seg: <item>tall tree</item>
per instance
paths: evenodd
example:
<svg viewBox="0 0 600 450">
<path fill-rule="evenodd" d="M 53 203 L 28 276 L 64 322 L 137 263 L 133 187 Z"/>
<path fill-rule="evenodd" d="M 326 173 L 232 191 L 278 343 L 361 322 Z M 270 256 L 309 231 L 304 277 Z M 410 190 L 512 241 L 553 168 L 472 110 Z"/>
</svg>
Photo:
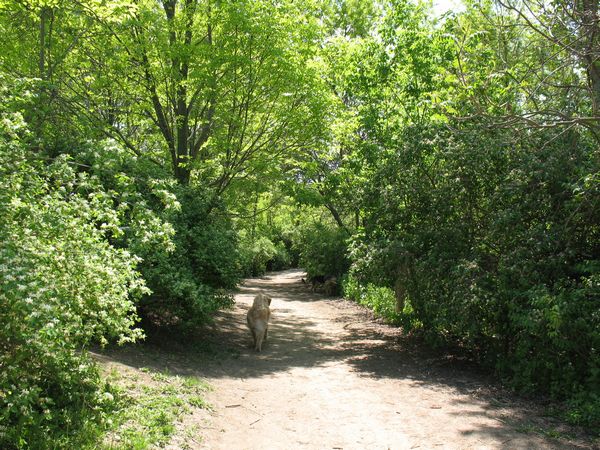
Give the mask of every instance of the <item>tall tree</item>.
<svg viewBox="0 0 600 450">
<path fill-rule="evenodd" d="M 118 139 L 137 154 L 168 160 L 173 174 L 184 185 L 194 177 L 199 177 L 219 195 L 236 179 L 257 170 L 256 160 L 276 162 L 279 157 L 310 145 L 318 128 L 319 108 L 317 75 L 310 63 L 319 34 L 319 25 L 304 2 L 275 2 L 270 0 L 227 2 L 207 0 L 145 0 L 131 3 L 127 15 L 98 17 L 98 30 L 105 34 L 97 40 L 87 42 L 78 55 L 79 63 L 68 84 L 72 94 L 68 101 L 91 120 L 103 125 L 105 133 Z"/>
<path fill-rule="evenodd" d="M 542 129 L 558 126 L 567 129 L 584 126 L 600 141 L 600 26 L 597 1 L 578 1 L 562 0 L 554 2 L 543 0 L 498 0 L 494 3 L 486 2 L 475 3 L 464 15 L 453 22 L 456 26 L 450 33 L 455 36 L 462 74 L 468 76 L 470 62 L 481 61 L 481 51 L 489 55 L 493 51 L 494 68 L 486 84 L 493 87 L 492 79 L 503 80 L 505 93 L 512 92 L 512 99 L 493 97 L 486 91 L 477 92 L 472 98 L 479 107 L 476 113 L 496 117 L 497 126 Z M 473 66 L 469 73 L 483 73 Z M 472 36 L 467 40 L 461 40 L 460 36 Z M 488 44 L 484 51 L 480 44 Z M 465 27 L 472 29 L 465 34 Z M 479 49 L 473 44 L 480 42 Z"/>
</svg>

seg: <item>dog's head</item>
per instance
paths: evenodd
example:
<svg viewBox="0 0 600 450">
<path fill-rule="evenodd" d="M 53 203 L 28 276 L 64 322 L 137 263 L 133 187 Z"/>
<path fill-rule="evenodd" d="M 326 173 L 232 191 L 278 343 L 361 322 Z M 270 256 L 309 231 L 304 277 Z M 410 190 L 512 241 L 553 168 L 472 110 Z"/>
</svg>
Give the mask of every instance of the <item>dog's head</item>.
<svg viewBox="0 0 600 450">
<path fill-rule="evenodd" d="M 270 306 L 271 302 L 272 299 L 263 293 L 261 292 L 255 297 L 253 302 L 253 306 L 258 308 L 262 307 L 263 308 L 267 308 Z"/>
</svg>

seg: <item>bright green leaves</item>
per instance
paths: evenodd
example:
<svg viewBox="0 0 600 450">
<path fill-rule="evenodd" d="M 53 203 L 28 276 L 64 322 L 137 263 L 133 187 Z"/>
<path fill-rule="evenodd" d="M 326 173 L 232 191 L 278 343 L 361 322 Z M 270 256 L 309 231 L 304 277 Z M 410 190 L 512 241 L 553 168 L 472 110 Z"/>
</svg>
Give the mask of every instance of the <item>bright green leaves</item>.
<svg viewBox="0 0 600 450">
<path fill-rule="evenodd" d="M 125 343 L 141 338 L 134 302 L 149 291 L 136 269 L 140 260 L 125 250 L 114 247 L 107 240 L 119 235 L 121 222 L 108 193 L 85 173 L 77 173 L 68 157 L 63 156 L 46 165 L 28 160 L 24 145 L 14 135 L 7 140 L 4 125 L 0 131 L 0 277 L 3 281 L 0 287 L 0 384 L 0 443 L 3 447 L 26 446 L 44 448 L 55 444 L 56 431 L 68 426 L 75 429 L 101 421 L 101 412 L 105 405 L 102 396 L 104 389 L 93 364 L 82 350 L 95 342 L 105 343 L 109 340 Z M 8 124 L 10 116 L 1 114 L 2 122 Z"/>
<path fill-rule="evenodd" d="M 328 2 L 324 2 L 326 10 L 325 19 L 331 34 L 352 38 L 359 37 L 366 37 L 372 32 L 374 24 L 381 8 L 377 3 L 372 0 L 332 0 Z"/>
<path fill-rule="evenodd" d="M 556 21 L 551 12 L 555 6 L 533 9 L 523 17 L 516 8 L 498 8 L 483 2 L 435 22 L 424 8 L 405 1 L 387 2 L 381 20 L 363 37 L 339 34 L 328 39 L 321 55 L 325 80 L 337 99 L 327 141 L 303 162 L 298 179 L 304 184 L 295 197 L 306 204 L 323 205 L 339 228 L 350 229 L 351 290 L 359 294 L 370 285 L 370 307 L 392 306 L 391 290 L 408 305 L 406 321 L 441 339 L 459 341 L 512 380 L 520 389 L 545 390 L 556 397 L 594 391 L 597 367 L 597 316 L 593 304 L 598 234 L 598 214 L 592 210 L 598 196 L 595 121 L 580 118 L 594 108 L 581 65 L 581 51 L 560 25 L 570 23 L 580 40 L 589 38 L 582 15 Z M 593 400 L 584 406 L 593 412 Z M 325 242 L 315 246 L 325 252 Z"/>
<path fill-rule="evenodd" d="M 23 301 L 37 311 L 32 317 L 53 317 L 60 321 L 61 326 L 74 328 L 66 332 L 72 345 L 87 344 L 93 340 L 115 337 L 123 341 L 131 340 L 140 336 L 140 332 L 131 328 L 135 321 L 133 302 L 130 295 L 138 296 L 147 291 L 135 269 L 138 260 L 125 251 L 112 248 L 104 239 L 119 232 L 119 221 L 110 198 L 103 192 L 95 190 L 86 197 L 76 193 L 89 183 L 84 177 L 78 179 L 65 157 L 59 159 L 46 171 L 47 181 L 38 175 L 35 168 L 26 163 L 20 164 L 21 168 L 8 174 L 6 168 L 23 157 L 14 148 L 9 155 L 4 146 L 2 156 L 4 179 L 1 187 L 4 194 L 16 188 L 9 203 L 2 210 L 6 265 L 9 260 L 20 261 L 22 265 L 12 264 L 15 270 L 23 269 L 15 278 L 23 288 L 9 289 L 2 294 L 11 298 L 14 306 Z M 43 305 L 49 309 L 41 316 L 39 308 Z"/>
</svg>

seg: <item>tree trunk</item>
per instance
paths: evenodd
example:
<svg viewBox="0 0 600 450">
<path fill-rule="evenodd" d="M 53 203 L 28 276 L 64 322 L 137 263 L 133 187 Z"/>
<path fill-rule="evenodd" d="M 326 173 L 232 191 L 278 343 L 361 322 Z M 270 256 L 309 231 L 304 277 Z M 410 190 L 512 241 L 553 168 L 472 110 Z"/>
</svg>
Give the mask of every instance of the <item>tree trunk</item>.
<svg viewBox="0 0 600 450">
<path fill-rule="evenodd" d="M 40 14 L 39 41 L 39 62 L 38 60 L 39 78 L 45 81 L 46 73 L 45 67 L 46 65 L 46 34 L 47 12 L 47 7 L 42 7 Z"/>
<path fill-rule="evenodd" d="M 340 228 L 349 236 L 352 234 L 350 232 L 343 222 L 339 213 L 335 207 L 330 203 L 325 203 L 324 205 L 331 213 L 334 219 Z"/>
<path fill-rule="evenodd" d="M 585 36 L 585 40 L 586 44 L 583 53 L 583 62 L 586 68 L 588 82 L 591 98 L 593 116 L 597 118 L 600 117 L 600 58 L 599 54 L 600 50 L 600 18 L 598 14 L 599 7 L 598 0 L 583 0 L 581 14 L 582 31 Z M 595 124 L 600 127 L 600 122 Z"/>
</svg>

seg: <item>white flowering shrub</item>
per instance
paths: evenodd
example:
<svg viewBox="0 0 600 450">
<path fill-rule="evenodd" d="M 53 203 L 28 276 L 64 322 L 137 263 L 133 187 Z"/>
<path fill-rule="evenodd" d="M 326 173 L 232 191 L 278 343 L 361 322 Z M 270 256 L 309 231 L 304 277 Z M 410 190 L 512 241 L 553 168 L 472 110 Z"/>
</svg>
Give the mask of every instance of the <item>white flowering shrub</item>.
<svg viewBox="0 0 600 450">
<path fill-rule="evenodd" d="M 85 350 L 93 342 L 105 343 L 109 340 L 124 342 L 136 340 L 142 333 L 135 326 L 137 320 L 134 301 L 147 290 L 136 268 L 139 260 L 126 250 L 116 248 L 108 242 L 120 231 L 119 215 L 112 208 L 112 200 L 89 175 L 75 171 L 67 158 L 59 158 L 50 163 L 30 162 L 21 142 L 24 135 L 18 115 L 0 117 L 0 274 L 0 448 L 33 448 L 60 447 L 62 438 L 101 420 L 111 397 Z"/>
<path fill-rule="evenodd" d="M 107 222 L 119 223 L 118 227 L 106 224 L 114 237 L 110 240 L 115 246 L 126 249 L 143 259 L 137 268 L 153 294 L 142 297 L 138 305 L 138 311 L 147 332 L 151 335 L 157 327 L 183 335 L 210 321 L 217 310 L 231 305 L 234 299 L 222 288 L 233 288 L 240 279 L 236 236 L 231 219 L 227 217 L 223 205 L 215 200 L 204 187 L 179 185 L 169 172 L 142 158 L 138 158 L 114 142 L 108 140 L 100 143 L 78 143 L 68 149 L 74 163 L 91 175 L 87 185 L 79 187 L 79 192 L 88 192 L 98 199 L 110 199 L 112 210 L 105 211 L 118 217 Z M 89 186 L 93 180 L 101 186 Z"/>
</svg>

